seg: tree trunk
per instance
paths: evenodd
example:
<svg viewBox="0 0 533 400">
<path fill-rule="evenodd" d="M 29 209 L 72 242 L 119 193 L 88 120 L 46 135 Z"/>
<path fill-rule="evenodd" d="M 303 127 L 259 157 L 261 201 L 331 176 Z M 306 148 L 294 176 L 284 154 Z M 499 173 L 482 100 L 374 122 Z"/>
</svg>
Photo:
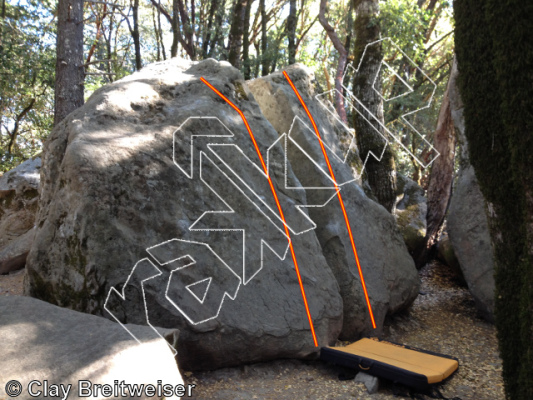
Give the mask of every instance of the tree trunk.
<svg viewBox="0 0 533 400">
<path fill-rule="evenodd" d="M 533 276 L 533 134 L 533 75 L 533 52 L 530 39 L 533 28 L 533 10 L 531 3 L 518 0 L 503 1 L 497 0 L 459 0 L 454 2 L 456 51 L 459 71 L 459 87 L 464 105 L 465 128 L 471 164 L 474 168 L 481 190 L 487 202 L 487 213 L 495 260 L 495 316 L 500 352 L 503 362 L 503 376 L 507 398 L 511 400 L 533 399 Z"/>
<path fill-rule="evenodd" d="M 222 31 L 222 27 L 225 11 L 226 0 L 222 0 L 219 9 L 216 14 L 215 19 L 215 33 L 214 38 L 210 47 L 208 56 L 213 57 L 217 44 L 221 41 Z"/>
<path fill-rule="evenodd" d="M 267 55 L 268 36 L 267 35 L 267 18 L 265 0 L 260 0 L 261 27 L 261 56 L 262 72 L 262 76 L 267 76 L 269 73 L 269 61 Z"/>
<path fill-rule="evenodd" d="M 135 57 L 135 66 L 137 71 L 141 69 L 142 67 L 141 51 L 140 44 L 140 37 L 138 19 L 139 0 L 134 0 L 131 6 L 132 11 L 133 27 L 131 34 L 134 43 Z"/>
<path fill-rule="evenodd" d="M 176 57 L 177 55 L 178 46 L 179 40 L 179 36 L 180 32 L 179 31 L 179 27 L 178 0 L 173 0 L 172 14 L 172 18 L 171 23 L 173 35 L 173 39 L 171 47 L 171 57 Z"/>
<path fill-rule="evenodd" d="M 288 52 L 289 64 L 290 66 L 296 62 L 296 37 L 297 13 L 297 9 L 296 0 L 290 0 L 290 6 L 289 15 L 287 21 Z"/>
<path fill-rule="evenodd" d="M 244 20 L 243 35 L 243 53 L 244 75 L 244 79 L 246 80 L 250 79 L 251 71 L 250 61 L 249 54 L 250 41 L 249 39 L 250 21 L 251 7 L 254 0 L 248 0 L 245 10 Z"/>
<path fill-rule="evenodd" d="M 84 101 L 84 78 L 83 55 L 83 0 L 59 0 L 58 7 L 57 43 L 56 47 L 57 57 L 56 63 L 55 98 L 54 127 L 58 124 L 71 112 L 83 105 Z"/>
<path fill-rule="evenodd" d="M 435 245 L 438 233 L 443 223 L 449 204 L 451 197 L 454 172 L 455 147 L 456 143 L 455 130 L 451 113 L 449 94 L 451 88 L 456 85 L 457 71 L 457 66 L 455 61 L 451 72 L 446 91 L 441 104 L 437 125 L 434 136 L 434 146 L 440 155 L 432 164 L 427 193 L 427 226 L 426 235 L 422 244 L 415 252 L 413 256 L 417 268 L 423 267 L 430 257 L 431 252 Z"/>
<path fill-rule="evenodd" d="M 212 0 L 209 11 L 208 22 L 204 36 L 202 47 L 202 58 L 207 58 L 208 54 L 208 48 L 214 45 L 210 43 L 211 41 L 211 32 L 213 24 L 215 17 L 215 13 L 217 10 L 218 0 Z M 216 40 L 216 35 L 215 38 Z"/>
<path fill-rule="evenodd" d="M 244 21 L 244 15 L 247 4 L 247 0 L 236 0 L 235 3 L 232 22 L 230 30 L 229 43 L 229 51 L 228 60 L 235 68 L 239 69 L 241 64 L 240 62 L 240 58 L 242 46 L 243 31 Z"/>
<path fill-rule="evenodd" d="M 163 36 L 161 22 L 161 13 L 160 8 L 161 7 L 157 8 L 157 19 L 158 25 L 157 30 L 158 32 L 156 40 L 158 41 L 161 47 L 162 54 L 163 58 L 163 61 L 167 59 L 166 55 L 166 51 L 163 40 Z M 159 6 L 160 4 L 160 0 L 159 1 Z"/>
<path fill-rule="evenodd" d="M 382 99 L 375 90 L 381 92 L 381 81 L 378 77 L 374 86 L 374 79 L 378 73 L 382 59 L 381 45 L 371 45 L 365 50 L 366 45 L 380 39 L 380 28 L 376 21 L 379 9 L 379 0 L 355 0 L 354 7 L 356 13 L 355 26 L 355 64 L 360 66 L 354 78 L 354 96 L 366 107 L 367 111 L 354 101 L 357 111 L 354 112 L 354 125 L 360 154 L 364 161 L 368 157 L 365 167 L 366 174 L 371 188 L 379 203 L 385 207 L 389 212 L 393 210 L 396 198 L 396 174 L 393 154 L 391 148 L 379 133 L 383 134 L 383 106 Z M 370 152 L 381 158 L 380 162 L 369 153 Z M 368 119 L 369 123 L 364 119 Z"/>
<path fill-rule="evenodd" d="M 343 93 L 342 82 L 347 60 L 347 52 L 337 35 L 333 27 L 328 22 L 325 15 L 326 11 L 326 0 L 321 0 L 319 12 L 319 21 L 324 28 L 329 38 L 332 42 L 339 55 L 337 70 L 335 78 L 335 108 L 341 120 L 347 125 L 347 118 L 344 101 L 342 94 Z"/>
</svg>

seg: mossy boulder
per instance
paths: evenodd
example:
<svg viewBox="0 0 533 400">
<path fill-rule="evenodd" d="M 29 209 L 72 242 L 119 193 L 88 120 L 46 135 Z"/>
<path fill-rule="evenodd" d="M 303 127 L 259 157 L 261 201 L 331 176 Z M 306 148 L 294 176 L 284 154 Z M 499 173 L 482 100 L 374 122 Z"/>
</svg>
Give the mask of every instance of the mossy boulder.
<svg viewBox="0 0 533 400">
<path fill-rule="evenodd" d="M 422 243 L 426 234 L 427 224 L 426 226 L 427 203 L 423 188 L 409 178 L 401 174 L 397 174 L 397 200 L 396 207 L 394 211 L 394 215 L 398 226 L 409 251 L 412 254 Z"/>
</svg>

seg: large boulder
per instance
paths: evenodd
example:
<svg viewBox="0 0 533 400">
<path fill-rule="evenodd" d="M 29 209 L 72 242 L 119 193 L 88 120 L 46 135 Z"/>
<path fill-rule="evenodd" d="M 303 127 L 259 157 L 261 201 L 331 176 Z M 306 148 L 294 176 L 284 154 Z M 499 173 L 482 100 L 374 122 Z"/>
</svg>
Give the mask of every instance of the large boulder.
<svg viewBox="0 0 533 400">
<path fill-rule="evenodd" d="M 427 213 L 427 200 L 424 194 L 424 189 L 411 179 L 401 174 L 397 174 L 397 202 L 394 211 L 394 215 L 399 228 L 410 253 L 413 254 L 416 249 L 421 246 L 426 235 L 427 225 L 426 219 Z"/>
<path fill-rule="evenodd" d="M 460 169 L 447 216 L 447 229 L 454 252 L 459 262 L 461 270 L 480 313 L 486 320 L 494 322 L 495 283 L 494 278 L 494 259 L 486 212 L 486 202 L 481 192 L 476 178 L 474 169 L 470 163 L 468 153 L 468 145 L 464 131 L 463 107 L 459 92 L 455 86 L 450 89 L 450 99 L 453 119 L 460 148 Z"/>
<path fill-rule="evenodd" d="M 381 206 L 368 198 L 353 176 L 359 171 L 361 163 L 357 153 L 353 151 L 353 136 L 339 120 L 331 107 L 315 98 L 314 75 L 303 66 L 296 64 L 285 70 L 300 94 L 316 124 L 323 142 L 344 203 L 378 330 L 382 327 L 385 316 L 396 312 L 409 306 L 419 293 L 419 279 L 413 261 L 409 254 L 393 217 Z M 317 226 L 315 230 L 324 255 L 339 284 L 344 309 L 341 339 L 352 340 L 364 333 L 369 333 L 369 315 L 350 238 L 343 213 L 336 195 L 324 188 L 332 189 L 333 185 L 319 141 L 305 110 L 284 75 L 280 71 L 248 83 L 264 115 L 272 124 L 285 143 L 288 160 L 297 178 L 306 189 L 307 199 L 312 204 L 323 204 L 329 199 L 325 206 L 309 208 L 309 214 Z"/>
<path fill-rule="evenodd" d="M 204 78 L 239 108 L 245 115 L 270 174 L 288 224 L 293 232 L 292 243 L 319 346 L 335 342 L 341 328 L 343 308 L 338 285 L 325 259 L 306 211 L 298 207 L 307 203 L 305 191 L 285 188 L 299 185 L 289 164 L 285 175 L 283 151 L 276 132 L 262 114 L 238 71 L 228 63 L 208 60 L 193 64 L 177 59 L 145 67 L 142 71 L 97 90 L 81 108 L 72 113 L 53 130 L 45 144 L 41 180 L 42 188 L 35 240 L 28 257 L 25 293 L 64 307 L 105 316 L 123 322 L 180 329 L 178 359 L 182 367 L 188 369 L 209 369 L 283 357 L 304 357 L 317 353 L 284 228 L 254 145 L 240 115 L 199 78 Z"/>
<path fill-rule="evenodd" d="M 17 269 L 23 268 L 34 237 L 34 223 L 38 208 L 39 186 L 41 158 L 36 157 L 22 163 L 12 170 L 8 171 L 0 177 L 0 274 L 5 274 Z"/>
<path fill-rule="evenodd" d="M 172 387 L 173 395 L 168 391 L 167 399 L 180 399 L 180 390 L 187 394 L 188 387 L 184 384 L 172 351 L 164 337 L 174 344 L 178 333 L 161 329 L 156 332 L 148 327 L 132 325 L 126 327 L 142 342 L 139 343 L 121 326 L 106 319 L 65 309 L 31 298 L 20 296 L 0 297 L 0 335 L 2 342 L 2 356 L 0 360 L 0 398 L 10 397 L 6 391 L 6 384 L 16 379 L 22 386 L 22 393 L 18 397 L 13 394 L 12 398 L 27 400 L 34 398 L 61 399 L 105 399 L 111 397 L 103 395 L 96 385 L 108 385 L 113 389 L 122 381 L 127 385 L 152 385 L 157 388 L 158 383 Z M 162 398 L 162 396 L 147 396 L 145 392 L 141 397 L 127 397 L 145 399 Z M 68 396 L 63 395 L 62 388 L 69 389 Z M 120 391 L 114 398 L 120 398 L 124 392 Z M 95 394 L 98 389 L 98 395 L 83 396 L 90 393 Z M 16 388 L 10 385 L 8 389 Z"/>
<path fill-rule="evenodd" d="M 342 328 L 345 337 L 355 337 L 372 329 L 342 215 L 333 201 L 326 207 L 305 207 L 323 204 L 336 193 L 333 188 L 303 190 L 314 179 L 326 184 L 319 170 L 302 173 L 301 159 L 287 159 L 280 133 L 265 117 L 239 72 L 227 63 L 210 60 L 194 63 L 173 59 L 150 67 L 96 91 L 83 107 L 73 113 L 54 129 L 45 145 L 41 179 L 42 188 L 35 240 L 28 257 L 25 293 L 59 305 L 129 323 L 179 329 L 178 360 L 185 369 L 209 369 L 283 357 L 309 357 L 317 354 L 307 315 L 311 316 L 319 347 L 335 342 Z M 352 184 L 342 188 L 378 328 L 382 326 L 386 314 L 408 306 L 418 294 L 418 276 L 391 215 L 366 197 L 358 185 Z M 343 182 L 354 180 L 349 167 L 333 166 Z M 282 222 L 271 188 L 275 190 L 286 224 Z M 319 116 L 318 125 L 325 128 L 331 122 Z M 327 134 L 332 146 L 338 146 L 338 137 Z M 314 158 L 317 154 L 316 142 L 308 141 Z M 286 228 L 290 232 L 292 248 L 288 245 Z M 309 311 L 302 298 L 303 288 Z"/>
</svg>

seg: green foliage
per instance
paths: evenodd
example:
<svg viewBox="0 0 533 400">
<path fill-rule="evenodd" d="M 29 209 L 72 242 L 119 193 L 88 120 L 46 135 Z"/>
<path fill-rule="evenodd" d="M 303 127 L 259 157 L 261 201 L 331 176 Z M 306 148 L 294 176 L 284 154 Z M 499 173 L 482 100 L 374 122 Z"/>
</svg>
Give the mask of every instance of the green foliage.
<svg viewBox="0 0 533 400">
<path fill-rule="evenodd" d="M 531 246 L 533 235 L 531 200 L 533 196 L 533 140 L 531 134 L 533 127 L 532 99 L 533 95 L 533 48 L 530 35 L 533 18 L 533 6 L 532 2 L 486 0 L 482 2 L 471 0 L 455 1 L 456 29 L 456 49 L 460 74 L 459 83 L 464 105 L 466 135 L 469 142 L 470 157 L 483 193 L 489 204 L 489 218 L 495 258 L 496 306 L 495 312 L 500 351 L 503 362 L 503 375 L 507 398 L 514 400 L 524 400 L 533 398 L 533 386 L 531 380 L 533 369 L 533 253 Z"/>
<path fill-rule="evenodd" d="M 57 0 L 18 2 L 14 0 L 7 0 L 7 14 L 0 33 L 4 50 L 0 52 L 0 73 L 3 78 L 16 75 L 16 79 L 2 79 L 0 86 L 1 123 L 0 128 L 0 170 L 6 170 L 39 151 L 45 138 L 52 127 L 55 50 L 55 21 L 53 15 Z M 433 35 L 427 38 L 425 32 L 438 11 L 419 8 L 413 0 L 389 0 L 380 2 L 380 16 L 368 24 L 380 24 L 383 37 L 388 36 L 439 84 L 433 103 L 424 113 L 418 113 L 412 122 L 428 137 L 435 128 L 441 96 L 445 88 L 448 66 L 453 50 L 453 35 L 432 48 L 433 43 L 451 29 L 450 20 L 445 11 L 449 8 L 445 1 L 437 1 L 440 16 Z M 100 3 L 85 3 L 84 41 L 85 61 L 92 62 L 86 67 L 85 90 L 86 99 L 99 87 L 135 72 L 135 56 L 130 29 L 133 24 L 129 0 L 108 0 Z M 319 89 L 326 90 L 333 82 L 339 56 L 317 20 L 319 1 L 298 3 L 296 40 L 300 41 L 295 60 L 304 64 L 314 71 Z M 261 54 L 261 20 L 257 0 L 252 3 L 249 35 L 250 41 L 249 55 L 251 78 L 260 77 L 263 61 L 267 60 L 269 70 L 284 68 L 288 63 L 286 24 L 289 5 L 287 0 L 275 0 L 267 3 L 268 29 L 266 54 Z M 232 16 L 232 0 L 218 0 L 213 20 L 208 24 L 212 0 L 195 1 L 195 11 L 188 5 L 184 11 L 192 23 L 197 59 L 212 57 L 224 61 L 228 55 L 228 37 Z M 174 13 L 172 0 L 140 1 L 139 14 L 139 27 L 143 65 L 162 59 L 162 46 L 168 59 L 173 38 L 171 25 L 168 19 Z M 327 17 L 343 43 L 351 42 L 348 51 L 349 56 L 353 56 L 355 14 L 351 8 L 352 0 L 330 0 L 328 4 Z M 396 102 L 385 103 L 385 114 L 390 123 L 399 113 L 424 104 L 430 87 L 427 81 L 421 84 L 416 96 L 404 96 Z M 397 164 L 402 172 L 412 177 L 415 172 L 414 164 L 399 148 L 395 150 Z M 21 120 L 15 144 L 8 153 L 9 134 L 14 128 L 14 121 L 34 97 L 36 101 Z M 417 147 L 419 139 L 412 135 L 405 135 L 405 146 Z M 396 90 L 390 79 L 384 82 L 384 89 L 390 92 Z M 391 65 L 397 69 L 404 58 L 396 56 Z M 178 45 L 178 56 L 188 57 L 182 45 Z M 204 55 L 203 43 L 209 35 L 211 40 Z M 161 26 L 162 43 L 157 40 L 157 26 Z M 218 31 L 218 42 L 212 42 Z M 350 82 L 353 77 L 348 77 L 345 83 Z"/>
<path fill-rule="evenodd" d="M 5 19 L 0 19 L 0 150 L 0 171 L 6 171 L 26 159 L 39 152 L 42 146 L 42 142 L 51 128 L 53 119 L 53 95 L 55 56 L 54 24 L 51 10 L 53 6 L 51 1 L 39 1 L 31 0 L 24 6 L 7 2 Z"/>
<path fill-rule="evenodd" d="M 453 35 L 449 34 L 452 29 L 451 9 L 446 1 L 438 2 L 434 10 L 418 7 L 417 2 L 409 0 L 380 1 L 380 14 L 378 19 L 382 32 L 382 38 L 390 37 L 396 46 L 387 41 L 383 42 L 384 59 L 392 69 L 382 68 L 383 93 L 385 98 L 390 100 L 384 102 L 384 116 L 388 128 L 402 138 L 402 144 L 421 160 L 425 160 L 429 155 L 429 147 L 423 138 L 430 142 L 436 126 L 441 104 L 453 58 Z M 419 164 L 397 143 L 393 143 L 398 171 L 418 181 L 423 179 Z M 405 118 L 407 122 L 417 129 L 418 134 L 399 117 L 415 110 L 421 110 Z M 401 77 L 415 92 L 408 94 L 406 87 L 394 73 Z"/>
</svg>

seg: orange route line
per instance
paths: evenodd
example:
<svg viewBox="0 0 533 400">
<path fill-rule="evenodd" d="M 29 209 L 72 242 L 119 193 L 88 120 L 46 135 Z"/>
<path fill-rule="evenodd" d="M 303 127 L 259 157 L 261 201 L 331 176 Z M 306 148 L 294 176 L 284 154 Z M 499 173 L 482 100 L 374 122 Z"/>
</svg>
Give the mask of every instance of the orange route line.
<svg viewBox="0 0 533 400">
<path fill-rule="evenodd" d="M 283 222 L 286 235 L 288 237 L 288 241 L 298 280 L 310 327 L 312 334 L 315 347 L 318 347 L 318 344 L 311 316 L 304 288 L 297 261 L 290 235 L 279 200 L 268 172 L 267 168 L 251 129 L 242 111 L 236 106 L 225 96 L 202 77 L 199 79 L 224 100 L 236 111 L 237 111 L 243 121 L 250 136 L 263 168 L 266 175 L 279 212 L 281 218 Z"/>
<path fill-rule="evenodd" d="M 358 270 L 365 298 L 373 328 L 376 329 L 376 325 L 369 298 L 358 255 L 349 221 L 341 194 L 338 186 L 328 157 L 323 144 L 320 134 L 313 118 L 310 112 L 296 88 L 286 72 L 284 70 L 283 73 L 305 110 L 312 124 L 316 134 L 319 139 L 319 142 L 332 179 L 337 190 L 337 194 L 347 228 L 351 242 L 351 244 Z"/>
</svg>

